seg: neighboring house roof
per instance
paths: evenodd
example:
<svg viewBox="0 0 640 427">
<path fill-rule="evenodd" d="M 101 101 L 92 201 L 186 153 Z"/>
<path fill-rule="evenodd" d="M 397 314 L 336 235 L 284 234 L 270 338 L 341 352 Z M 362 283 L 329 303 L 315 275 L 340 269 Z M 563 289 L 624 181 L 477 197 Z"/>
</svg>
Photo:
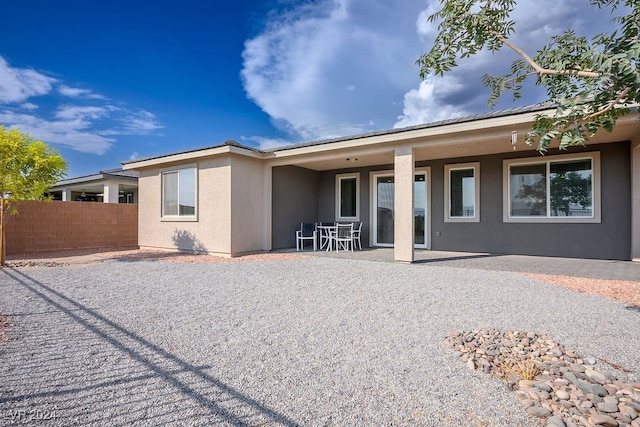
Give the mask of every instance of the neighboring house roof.
<svg viewBox="0 0 640 427">
<path fill-rule="evenodd" d="M 139 175 L 137 171 L 129 170 L 124 170 L 121 168 L 116 168 L 114 169 L 102 170 L 95 174 L 69 178 L 58 181 L 55 185 L 51 187 L 51 190 L 59 189 L 66 186 L 111 179 L 115 179 L 136 182 Z"/>
</svg>

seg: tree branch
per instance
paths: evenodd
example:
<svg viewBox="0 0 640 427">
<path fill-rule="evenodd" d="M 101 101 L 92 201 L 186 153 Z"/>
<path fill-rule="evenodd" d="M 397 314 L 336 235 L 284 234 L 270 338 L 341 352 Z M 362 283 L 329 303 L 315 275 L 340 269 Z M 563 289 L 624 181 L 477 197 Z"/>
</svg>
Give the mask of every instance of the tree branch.
<svg viewBox="0 0 640 427">
<path fill-rule="evenodd" d="M 570 75 L 579 77 L 594 78 L 598 78 L 601 74 L 597 72 L 574 70 L 556 70 L 543 68 L 538 64 L 524 51 L 512 43 L 501 34 L 495 31 L 492 31 L 493 35 L 503 42 L 506 45 L 520 55 L 535 71 L 539 75 Z"/>
<path fill-rule="evenodd" d="M 587 121 L 604 114 L 614 108 L 616 104 L 622 100 L 629 92 L 631 88 L 627 87 L 619 94 L 615 100 L 610 101 L 608 105 L 604 108 L 591 114 L 582 120 Z"/>
</svg>

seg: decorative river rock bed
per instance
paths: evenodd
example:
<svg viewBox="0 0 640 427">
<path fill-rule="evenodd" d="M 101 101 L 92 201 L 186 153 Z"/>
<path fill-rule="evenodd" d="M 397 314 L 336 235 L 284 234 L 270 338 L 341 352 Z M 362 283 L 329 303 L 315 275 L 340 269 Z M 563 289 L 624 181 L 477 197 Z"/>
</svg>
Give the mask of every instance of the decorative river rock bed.
<svg viewBox="0 0 640 427">
<path fill-rule="evenodd" d="M 68 265 L 67 263 L 54 261 L 39 261 L 33 260 L 21 261 L 17 261 L 7 262 L 6 265 L 11 268 L 37 267 L 62 267 Z"/>
<path fill-rule="evenodd" d="M 564 427 L 594 426 L 613 427 L 640 427 L 640 383 L 634 383 L 629 370 L 604 360 L 591 357 L 582 358 L 575 352 L 544 336 L 533 333 L 520 331 L 503 331 L 495 329 L 483 329 L 470 332 L 453 332 L 445 340 L 469 367 L 498 377 L 505 381 L 510 389 L 515 391 L 528 414 L 545 422 L 547 426 Z M 603 372 L 594 366 L 600 361 L 613 368 Z"/>
</svg>

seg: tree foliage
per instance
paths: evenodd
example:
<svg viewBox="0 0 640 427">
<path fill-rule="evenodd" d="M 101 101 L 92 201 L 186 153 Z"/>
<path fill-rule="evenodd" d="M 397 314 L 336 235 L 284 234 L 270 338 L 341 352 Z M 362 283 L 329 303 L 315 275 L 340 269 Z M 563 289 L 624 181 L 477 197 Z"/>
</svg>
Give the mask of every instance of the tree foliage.
<svg viewBox="0 0 640 427">
<path fill-rule="evenodd" d="M 65 175 L 67 167 L 66 163 L 62 157 L 57 151 L 41 141 L 35 140 L 16 129 L 6 129 L 0 125 L 0 265 L 4 265 L 4 232 L 7 214 L 16 212 L 15 203 L 26 200 L 40 200 L 44 198 L 47 190 Z"/>
<path fill-rule="evenodd" d="M 514 99 L 520 98 L 524 81 L 530 78 L 536 78 L 536 84 L 544 87 L 550 103 L 557 107 L 553 115 L 537 114 L 532 129 L 525 137 L 526 144 L 537 144 L 541 152 L 546 151 L 553 140 L 558 141 L 561 149 L 582 144 L 600 129 L 611 131 L 619 118 L 640 102 L 640 0 L 589 0 L 593 7 L 614 12 L 624 7 L 628 14 L 612 18 L 618 28 L 610 33 L 599 34 L 589 40 L 570 30 L 551 38 L 550 42 L 532 56 L 511 41 L 511 37 L 515 31 L 515 23 L 510 17 L 517 0 L 441 0 L 442 9 L 428 18 L 430 22 L 440 21 L 432 49 L 417 60 L 422 78 L 430 74 L 442 75 L 456 67 L 459 59 L 469 57 L 485 49 L 494 52 L 506 47 L 514 51 L 520 58 L 514 60 L 508 73 L 501 76 L 484 75 L 481 80 L 491 91 L 488 104 L 492 107 L 503 93 L 512 92 Z"/>
</svg>

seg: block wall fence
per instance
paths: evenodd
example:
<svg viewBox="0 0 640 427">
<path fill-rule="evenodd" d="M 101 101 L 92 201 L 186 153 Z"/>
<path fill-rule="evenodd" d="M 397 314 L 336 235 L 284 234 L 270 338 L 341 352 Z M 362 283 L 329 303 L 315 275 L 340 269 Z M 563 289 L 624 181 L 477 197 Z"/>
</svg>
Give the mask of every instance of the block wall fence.
<svg viewBox="0 0 640 427">
<path fill-rule="evenodd" d="M 42 201 L 31 201 L 17 204 L 18 215 L 8 215 L 6 226 L 6 255 L 19 254 L 41 253 L 65 250 L 106 248 L 138 248 L 138 205 L 82 202 Z"/>
</svg>

